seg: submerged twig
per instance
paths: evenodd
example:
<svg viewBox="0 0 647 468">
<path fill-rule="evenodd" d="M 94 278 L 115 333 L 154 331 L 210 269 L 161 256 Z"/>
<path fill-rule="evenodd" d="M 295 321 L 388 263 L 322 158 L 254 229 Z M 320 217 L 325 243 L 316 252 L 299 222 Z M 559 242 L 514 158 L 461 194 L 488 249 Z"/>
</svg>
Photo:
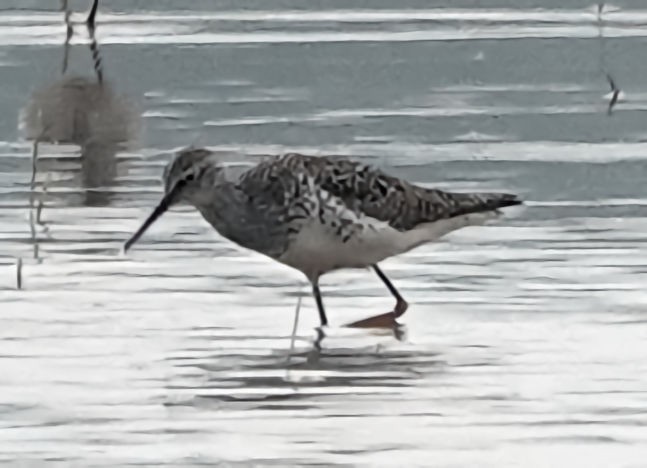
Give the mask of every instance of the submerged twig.
<svg viewBox="0 0 647 468">
<path fill-rule="evenodd" d="M 39 200 L 36 210 L 36 223 L 38 224 L 42 224 L 41 217 L 42 210 L 43 206 L 43 201 L 41 200 L 43 199 Z"/>
<path fill-rule="evenodd" d="M 31 236 L 32 242 L 36 242 L 36 232 L 34 218 L 34 214 L 32 206 L 30 206 L 29 215 L 29 219 Z"/>
<path fill-rule="evenodd" d="M 61 10 L 64 11 L 64 19 L 66 26 L 66 37 L 64 45 L 64 54 L 62 66 L 62 74 L 66 73 L 68 67 L 70 42 L 73 35 L 73 27 L 71 21 L 71 11 L 68 5 L 68 0 L 61 0 Z"/>
<path fill-rule="evenodd" d="M 35 139 L 33 143 L 32 154 L 32 172 L 30 185 L 32 192 L 35 188 L 35 184 L 37 168 L 38 149 L 38 145 L 40 141 L 40 136 Z"/>
<path fill-rule="evenodd" d="M 43 226 L 46 231 L 47 227 L 42 220 L 41 216 L 44 205 L 44 200 L 47 195 L 49 185 L 51 181 L 51 174 L 47 173 L 44 183 L 42 185 L 42 192 L 36 210 L 36 223 Z"/>
<path fill-rule="evenodd" d="M 40 116 L 42 131 L 34 140 L 32 152 L 32 173 L 30 186 L 29 209 L 29 220 L 32 242 L 34 245 L 34 258 L 38 258 L 38 245 L 35 224 L 40 222 L 43 205 L 42 199 L 40 200 L 38 205 L 36 208 L 36 216 L 34 216 L 34 210 L 36 183 L 37 166 L 38 156 L 38 146 L 49 130 L 50 126 L 44 127 L 42 125 L 42 112 Z M 47 184 L 43 184 L 43 189 L 47 191 Z"/>
<path fill-rule="evenodd" d="M 36 232 L 34 216 L 34 203 L 36 179 L 37 166 L 38 148 L 40 137 L 37 137 L 34 141 L 33 145 L 32 156 L 32 173 L 30 186 L 29 207 L 29 220 L 32 243 L 37 244 L 36 236 Z"/>
<path fill-rule="evenodd" d="M 612 92 L 608 107 L 607 114 L 611 116 L 613 108 L 617 102 L 621 91 L 616 85 L 611 75 L 607 73 L 606 76 Z"/>
<path fill-rule="evenodd" d="M 17 287 L 18 290 L 22 289 L 22 269 L 23 263 L 22 258 L 19 257 L 17 260 L 17 269 L 16 273 Z"/>
<path fill-rule="evenodd" d="M 292 354 L 294 347 L 298 325 L 299 316 L 302 299 L 302 295 L 299 295 L 296 307 L 295 313 L 295 317 L 291 336 L 290 347 L 288 355 L 287 362 L 289 365 Z"/>
<path fill-rule="evenodd" d="M 617 86 L 613 78 L 607 68 L 605 58 L 605 42 L 603 13 L 605 5 L 602 1 L 597 6 L 597 20 L 599 32 L 598 33 L 598 38 L 600 47 L 599 54 L 599 67 L 600 71 L 605 77 L 611 89 L 610 97 L 607 111 L 607 115 L 611 116 L 614 108 L 620 97 L 621 91 Z"/>
<path fill-rule="evenodd" d="M 36 182 L 37 166 L 39 145 L 42 141 L 47 139 L 47 134 L 54 123 L 50 123 L 46 125 L 43 125 L 42 109 L 39 109 L 38 113 L 38 117 L 40 128 L 40 132 L 34 140 L 32 150 L 32 171 L 30 187 L 31 187 L 32 195 L 35 188 Z"/>
<path fill-rule="evenodd" d="M 99 83 L 103 83 L 103 73 L 102 60 L 95 34 L 96 28 L 96 15 L 98 8 L 98 0 L 93 0 L 86 20 L 86 24 L 90 41 L 89 47 L 91 51 L 94 68 Z M 64 53 L 62 67 L 62 74 L 65 74 L 68 68 L 69 58 L 70 43 L 74 33 L 73 24 L 71 20 L 71 16 L 72 12 L 68 4 L 68 0 L 61 0 L 61 10 L 64 11 L 64 19 L 66 26 L 66 36 L 64 44 Z"/>
<path fill-rule="evenodd" d="M 97 40 L 95 35 L 96 27 L 95 19 L 98 7 L 98 0 L 94 0 L 87 18 L 86 23 L 90 40 L 90 48 L 92 56 L 94 68 L 99 84 L 103 83 L 103 73 L 102 60 Z"/>
<path fill-rule="evenodd" d="M 30 220 L 30 224 L 32 235 L 32 237 L 35 241 L 35 232 L 34 219 L 33 212 L 35 199 L 34 201 L 36 186 L 37 163 L 38 157 L 38 146 L 46 129 L 43 129 L 43 133 L 34 139 L 32 151 L 32 172 L 30 186 L 30 196 L 29 200 Z M 40 210 L 36 213 L 38 214 L 37 219 L 40 219 Z"/>
</svg>

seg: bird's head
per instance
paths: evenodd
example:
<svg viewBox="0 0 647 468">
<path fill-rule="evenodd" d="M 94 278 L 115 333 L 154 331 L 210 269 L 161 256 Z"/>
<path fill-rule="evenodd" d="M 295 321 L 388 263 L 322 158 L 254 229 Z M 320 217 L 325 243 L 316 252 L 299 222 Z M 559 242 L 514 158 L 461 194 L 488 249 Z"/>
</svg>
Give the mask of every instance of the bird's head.
<svg viewBox="0 0 647 468">
<path fill-rule="evenodd" d="M 124 245 L 124 250 L 127 251 L 144 233 L 149 227 L 171 207 L 180 203 L 188 203 L 196 206 L 207 201 L 210 194 L 209 187 L 215 185 L 221 170 L 218 159 L 214 153 L 205 149 L 188 148 L 180 151 L 164 170 L 164 182 L 165 192 L 157 206 L 137 231 Z"/>
</svg>

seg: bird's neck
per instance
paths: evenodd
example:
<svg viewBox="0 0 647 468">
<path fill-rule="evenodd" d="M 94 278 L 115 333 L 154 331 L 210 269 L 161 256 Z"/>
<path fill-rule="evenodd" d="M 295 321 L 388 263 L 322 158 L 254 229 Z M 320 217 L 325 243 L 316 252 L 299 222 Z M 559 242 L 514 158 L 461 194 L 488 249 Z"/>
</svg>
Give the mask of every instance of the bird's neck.
<svg viewBox="0 0 647 468">
<path fill-rule="evenodd" d="M 207 222 L 209 222 L 220 235 L 241 246 L 269 256 L 277 259 L 284 251 L 287 232 L 284 226 L 278 226 L 268 220 L 265 212 L 261 211 L 249 202 L 249 197 L 242 192 L 234 182 L 226 182 L 216 185 L 210 195 L 210 203 L 203 202 L 195 205 Z"/>
<path fill-rule="evenodd" d="M 195 206 L 205 219 L 208 222 L 223 236 L 230 238 L 231 232 L 239 222 L 236 217 L 239 212 L 235 207 L 242 206 L 243 202 L 242 195 L 236 188 L 235 184 L 229 181 L 221 180 L 215 185 L 204 189 L 198 199 L 193 200 Z"/>
</svg>

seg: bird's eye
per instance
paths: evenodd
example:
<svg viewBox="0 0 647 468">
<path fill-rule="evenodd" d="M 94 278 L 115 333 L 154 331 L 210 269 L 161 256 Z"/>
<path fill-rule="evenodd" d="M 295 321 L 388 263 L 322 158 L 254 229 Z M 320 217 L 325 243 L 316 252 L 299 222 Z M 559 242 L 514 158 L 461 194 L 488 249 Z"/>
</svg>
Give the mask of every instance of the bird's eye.
<svg viewBox="0 0 647 468">
<path fill-rule="evenodd" d="M 193 181 L 195 179 L 195 175 L 194 173 L 190 173 L 186 175 L 185 180 L 189 181 Z"/>
</svg>

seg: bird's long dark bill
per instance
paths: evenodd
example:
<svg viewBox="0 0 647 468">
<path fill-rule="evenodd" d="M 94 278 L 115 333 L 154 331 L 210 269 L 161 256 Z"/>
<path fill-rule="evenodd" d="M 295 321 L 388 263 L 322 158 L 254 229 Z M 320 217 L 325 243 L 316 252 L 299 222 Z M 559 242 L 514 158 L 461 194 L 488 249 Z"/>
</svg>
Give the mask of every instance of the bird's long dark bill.
<svg viewBox="0 0 647 468">
<path fill-rule="evenodd" d="M 151 214 L 144 222 L 138 230 L 124 243 L 124 252 L 128 251 L 131 246 L 138 240 L 153 223 L 167 211 L 172 203 L 172 199 L 175 194 L 175 190 L 173 190 L 164 196 Z"/>
</svg>

